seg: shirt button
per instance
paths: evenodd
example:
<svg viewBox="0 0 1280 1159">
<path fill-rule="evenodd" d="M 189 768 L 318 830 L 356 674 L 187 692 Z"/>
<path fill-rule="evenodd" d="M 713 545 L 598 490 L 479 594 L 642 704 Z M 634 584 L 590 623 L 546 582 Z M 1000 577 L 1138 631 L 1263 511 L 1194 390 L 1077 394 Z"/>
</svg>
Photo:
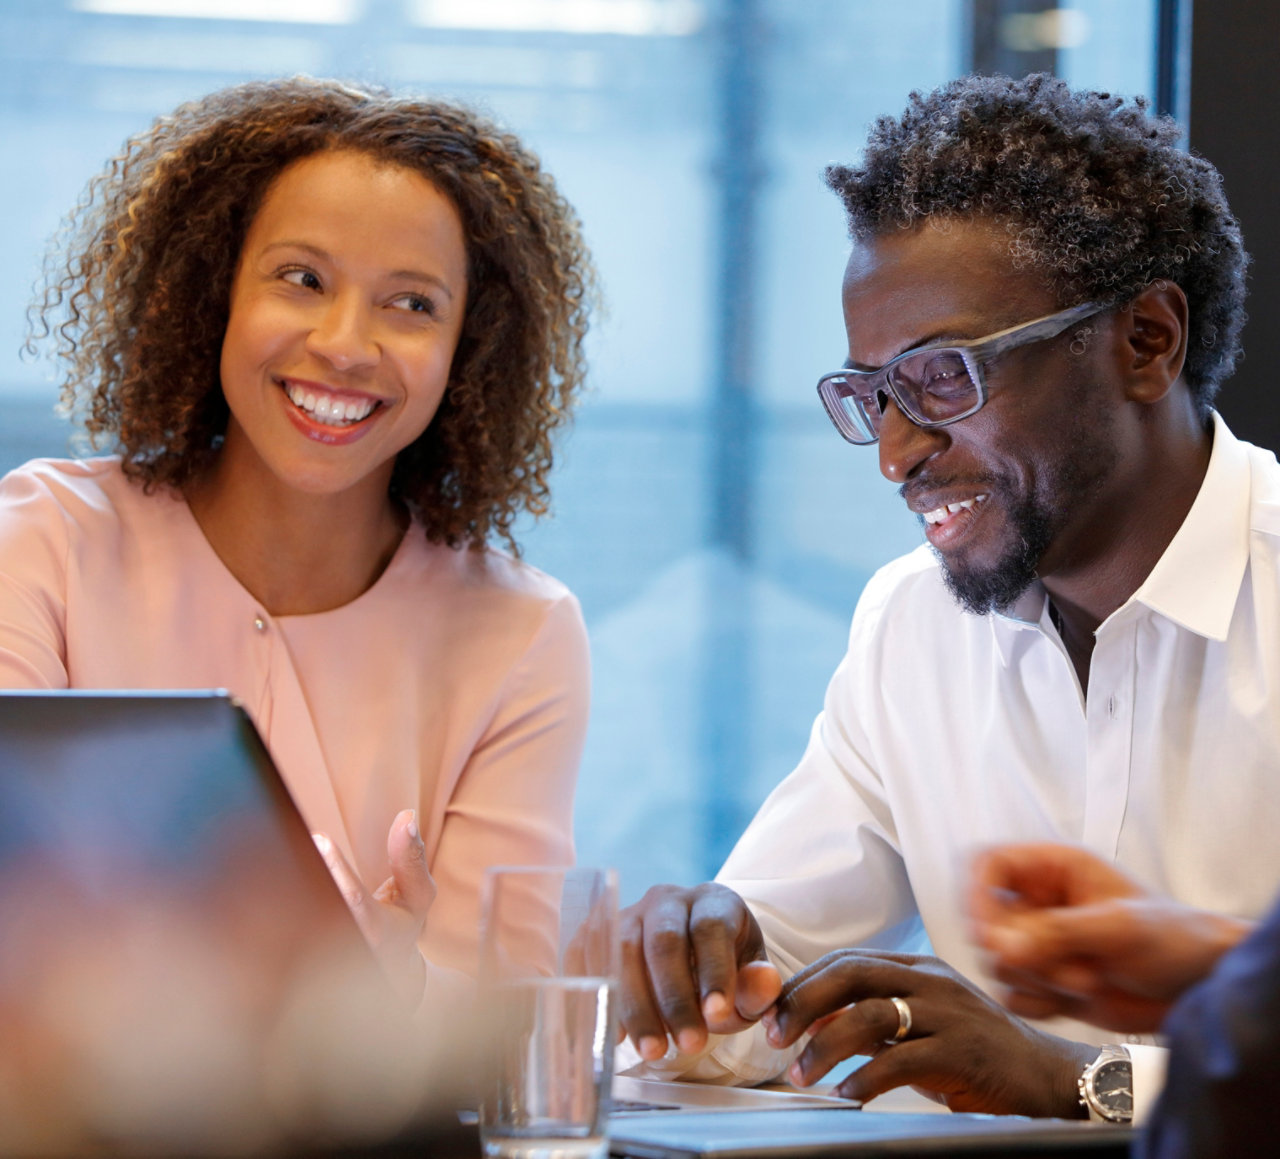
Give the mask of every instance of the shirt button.
<svg viewBox="0 0 1280 1159">
<path fill-rule="evenodd" d="M 260 615 L 256 615 L 253 620 L 253 627 L 259 634 L 266 633 L 268 625 L 266 619 Z"/>
</svg>

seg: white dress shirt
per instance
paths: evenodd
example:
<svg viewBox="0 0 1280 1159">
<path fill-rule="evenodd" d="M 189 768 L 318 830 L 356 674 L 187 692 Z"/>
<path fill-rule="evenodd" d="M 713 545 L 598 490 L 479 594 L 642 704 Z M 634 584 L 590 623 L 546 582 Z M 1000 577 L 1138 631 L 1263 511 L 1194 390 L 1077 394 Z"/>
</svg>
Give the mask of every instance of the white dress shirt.
<svg viewBox="0 0 1280 1159">
<path fill-rule="evenodd" d="M 841 946 L 922 949 L 922 926 L 937 955 L 979 984 L 990 985 L 966 928 L 965 892 L 971 855 L 982 846 L 1013 841 L 1078 842 L 1158 890 L 1192 905 L 1253 919 L 1267 910 L 1280 882 L 1280 469 L 1273 454 L 1238 441 L 1217 417 L 1208 474 L 1186 519 L 1146 582 L 1097 630 L 1086 697 L 1049 616 L 1045 593 L 1037 583 L 1003 616 L 962 612 L 944 585 L 937 559 L 926 546 L 890 564 L 871 579 L 855 611 L 847 654 L 831 681 L 801 764 L 768 797 L 718 876 L 747 900 L 764 931 L 770 955 L 785 977 Z M 780 1074 L 796 1051 L 774 1052 L 757 1030 L 717 1041 L 710 1056 L 672 1058 L 655 1067 L 661 1074 L 752 1084 Z M 1057 1019 L 1048 1028 L 1081 1041 L 1116 1041 L 1114 1034 Z M 1135 1057 L 1135 1098 L 1143 1106 L 1154 1092 L 1140 1057 Z"/>
</svg>

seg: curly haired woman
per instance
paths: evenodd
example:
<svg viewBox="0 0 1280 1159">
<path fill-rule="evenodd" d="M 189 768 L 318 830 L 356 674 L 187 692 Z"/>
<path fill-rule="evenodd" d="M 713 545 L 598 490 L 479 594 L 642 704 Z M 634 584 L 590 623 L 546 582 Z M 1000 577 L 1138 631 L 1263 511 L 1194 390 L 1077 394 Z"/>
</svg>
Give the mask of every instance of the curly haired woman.
<svg viewBox="0 0 1280 1159">
<path fill-rule="evenodd" d="M 311 829 L 328 835 L 331 866 L 354 870 L 365 919 L 415 962 L 473 972 L 480 878 L 491 862 L 559 864 L 572 859 L 571 806 L 588 705 L 588 647 L 577 601 L 561 584 L 519 561 L 511 530 L 517 515 L 546 511 L 552 432 L 566 419 L 584 374 L 582 347 L 593 275 L 572 210 L 521 143 L 465 109 L 322 81 L 297 79 L 237 86 L 183 106 L 135 138 L 90 186 L 71 221 L 65 263 L 47 288 L 39 315 L 67 370 L 62 400 L 112 456 L 31 462 L 0 482 L 0 685 L 12 688 L 229 688 L 249 709 Z"/>
</svg>

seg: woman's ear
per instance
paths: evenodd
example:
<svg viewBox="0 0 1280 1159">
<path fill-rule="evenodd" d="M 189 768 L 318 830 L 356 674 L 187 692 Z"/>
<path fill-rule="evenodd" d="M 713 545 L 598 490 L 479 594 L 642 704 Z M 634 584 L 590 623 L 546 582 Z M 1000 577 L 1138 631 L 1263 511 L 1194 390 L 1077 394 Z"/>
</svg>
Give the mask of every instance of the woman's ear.
<svg viewBox="0 0 1280 1159">
<path fill-rule="evenodd" d="M 1188 307 L 1185 294 L 1179 286 L 1165 279 L 1158 279 L 1137 295 L 1126 309 L 1117 313 L 1123 332 L 1127 397 L 1137 402 L 1154 403 L 1162 399 L 1181 375 L 1186 355 L 1188 319 Z"/>
</svg>

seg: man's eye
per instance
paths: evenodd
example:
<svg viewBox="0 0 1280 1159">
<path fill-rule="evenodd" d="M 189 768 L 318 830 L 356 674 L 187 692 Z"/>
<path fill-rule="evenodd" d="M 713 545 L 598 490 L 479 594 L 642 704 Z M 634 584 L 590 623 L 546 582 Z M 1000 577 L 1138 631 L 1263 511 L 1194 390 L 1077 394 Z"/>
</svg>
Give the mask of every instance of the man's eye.
<svg viewBox="0 0 1280 1159">
<path fill-rule="evenodd" d="M 932 393 L 952 393 L 970 389 L 970 377 L 968 368 L 962 359 L 953 355 L 948 355 L 931 359 L 920 368 L 918 382 L 923 389 Z"/>
</svg>

